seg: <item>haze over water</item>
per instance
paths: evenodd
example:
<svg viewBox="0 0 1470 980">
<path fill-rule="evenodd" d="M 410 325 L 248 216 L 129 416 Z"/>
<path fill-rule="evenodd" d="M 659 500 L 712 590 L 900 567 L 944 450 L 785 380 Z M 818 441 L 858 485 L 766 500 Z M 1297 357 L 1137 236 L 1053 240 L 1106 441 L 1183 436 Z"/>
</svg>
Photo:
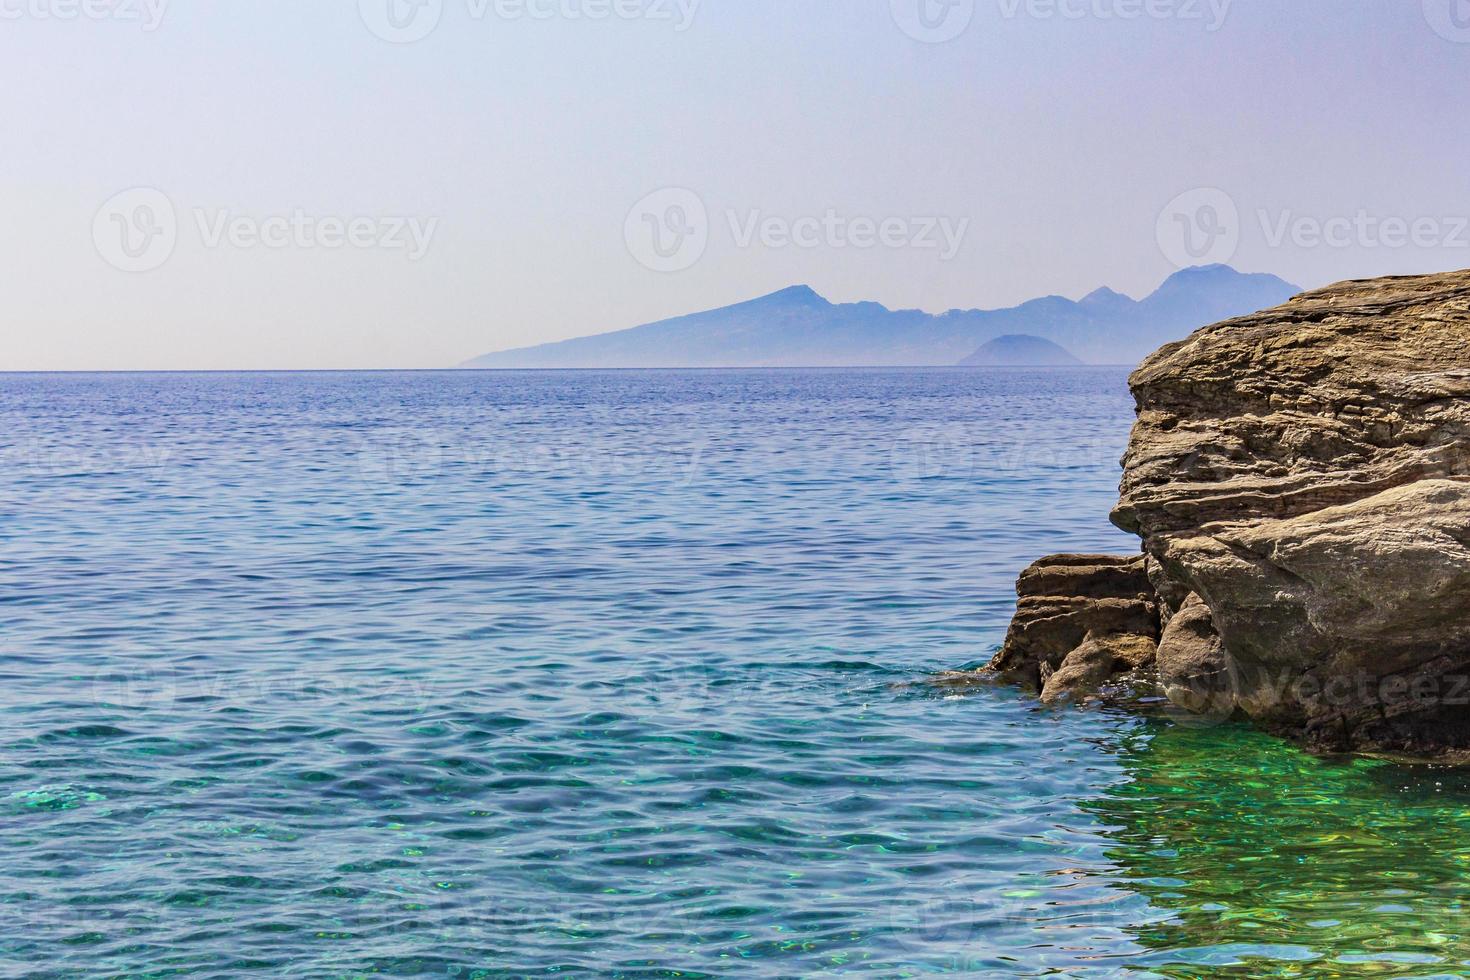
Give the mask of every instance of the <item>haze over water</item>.
<svg viewBox="0 0 1470 980">
<path fill-rule="evenodd" d="M 1430 977 L 1466 969 L 1467 778 L 1456 772 L 1315 760 L 1261 734 L 1095 711 L 1048 712 L 1006 689 L 955 696 L 924 683 L 934 672 L 984 662 L 1003 636 L 1017 570 L 1039 553 L 1135 547 L 1105 521 L 1132 412 L 1121 371 L 876 371 L 0 376 L 1 451 L 10 476 L 0 508 L 0 602 L 6 620 L 0 746 L 0 973 L 21 976 L 821 976 L 825 975 Z"/>
</svg>

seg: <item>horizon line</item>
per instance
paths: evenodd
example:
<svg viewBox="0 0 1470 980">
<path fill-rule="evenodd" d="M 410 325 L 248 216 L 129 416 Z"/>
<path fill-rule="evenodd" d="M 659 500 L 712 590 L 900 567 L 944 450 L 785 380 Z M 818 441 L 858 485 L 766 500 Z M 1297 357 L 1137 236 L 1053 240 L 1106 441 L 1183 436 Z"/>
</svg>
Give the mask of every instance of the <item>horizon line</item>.
<svg viewBox="0 0 1470 980">
<path fill-rule="evenodd" d="M 155 369 L 2 369 L 0 376 L 95 375 L 207 375 L 276 374 L 464 374 L 487 373 L 616 372 L 761 371 L 801 370 L 806 371 L 958 370 L 969 371 L 1004 370 L 1063 371 L 1067 370 L 1133 368 L 1136 364 L 1129 362 L 1085 363 L 1067 365 L 943 365 L 905 364 L 881 365 L 813 365 L 596 367 L 460 367 L 434 368 L 291 368 Z"/>
</svg>

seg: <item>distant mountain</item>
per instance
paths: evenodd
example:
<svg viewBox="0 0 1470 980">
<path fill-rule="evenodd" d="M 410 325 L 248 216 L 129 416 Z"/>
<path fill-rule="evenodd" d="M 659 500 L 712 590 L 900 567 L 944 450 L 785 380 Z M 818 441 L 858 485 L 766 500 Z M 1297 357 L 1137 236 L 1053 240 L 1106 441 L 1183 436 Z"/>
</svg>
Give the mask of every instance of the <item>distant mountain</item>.
<svg viewBox="0 0 1470 980">
<path fill-rule="evenodd" d="M 1272 275 L 1239 273 L 1225 265 L 1187 269 L 1170 277 L 1155 293 L 1140 301 L 1102 288 L 1077 301 L 1051 295 L 1009 309 L 954 311 L 936 315 L 917 310 L 891 310 L 873 301 L 834 305 L 806 286 L 797 286 L 736 305 L 610 333 L 487 355 L 463 365 L 472 368 L 577 368 L 957 365 L 991 340 L 1012 334 L 1051 340 L 1090 364 L 1134 364 L 1165 343 L 1182 338 L 1200 326 L 1283 303 L 1302 290 Z"/>
<path fill-rule="evenodd" d="M 1061 346 L 1045 339 L 1024 335 L 1006 335 L 990 341 L 969 357 L 960 362 L 962 366 L 975 366 L 1048 367 L 1081 365 L 1081 361 Z"/>
</svg>

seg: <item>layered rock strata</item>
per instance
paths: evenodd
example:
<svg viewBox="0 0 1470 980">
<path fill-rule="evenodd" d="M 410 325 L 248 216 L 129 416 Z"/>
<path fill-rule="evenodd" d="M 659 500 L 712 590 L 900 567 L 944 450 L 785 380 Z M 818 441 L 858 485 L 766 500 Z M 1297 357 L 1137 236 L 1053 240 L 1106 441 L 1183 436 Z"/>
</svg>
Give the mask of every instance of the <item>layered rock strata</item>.
<svg viewBox="0 0 1470 980">
<path fill-rule="evenodd" d="M 1049 699 L 1081 698 L 1121 673 L 1146 673 L 1181 708 L 1219 716 L 1237 711 L 1323 751 L 1388 751 L 1430 756 L 1470 751 L 1470 272 L 1344 283 L 1300 296 L 1280 307 L 1211 326 L 1155 353 L 1129 379 L 1138 409 L 1113 522 L 1142 538 L 1142 556 L 1059 556 L 1044 560 L 1022 574 L 1016 620 L 990 671 L 1034 687 Z M 1121 639 L 1127 638 L 1128 656 L 1102 656 Z"/>
<path fill-rule="evenodd" d="M 1159 610 L 1148 579 L 1144 556 L 1061 555 L 1042 559 L 1023 572 L 1018 583 L 1018 606 L 1002 651 L 989 668 L 1011 681 L 1039 690 L 1046 702 L 1089 696 L 1113 676 L 1139 669 L 1153 661 L 1160 634 Z"/>
</svg>

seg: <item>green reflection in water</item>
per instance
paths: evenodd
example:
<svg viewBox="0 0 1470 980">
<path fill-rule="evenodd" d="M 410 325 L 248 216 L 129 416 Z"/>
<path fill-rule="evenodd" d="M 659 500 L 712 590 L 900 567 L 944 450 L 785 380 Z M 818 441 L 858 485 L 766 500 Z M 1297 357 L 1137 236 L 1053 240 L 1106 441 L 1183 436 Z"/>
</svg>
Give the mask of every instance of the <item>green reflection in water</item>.
<svg viewBox="0 0 1470 980">
<path fill-rule="evenodd" d="M 1144 895 L 1163 916 L 1129 931 L 1147 952 L 1132 958 L 1133 969 L 1165 977 L 1470 977 L 1470 770 L 1397 764 L 1378 760 L 1336 760 L 1311 757 L 1285 742 L 1239 726 L 1191 727 L 1159 722 L 1126 739 L 1121 764 L 1131 776 L 1082 806 L 1106 825 L 1116 886 Z"/>
</svg>

